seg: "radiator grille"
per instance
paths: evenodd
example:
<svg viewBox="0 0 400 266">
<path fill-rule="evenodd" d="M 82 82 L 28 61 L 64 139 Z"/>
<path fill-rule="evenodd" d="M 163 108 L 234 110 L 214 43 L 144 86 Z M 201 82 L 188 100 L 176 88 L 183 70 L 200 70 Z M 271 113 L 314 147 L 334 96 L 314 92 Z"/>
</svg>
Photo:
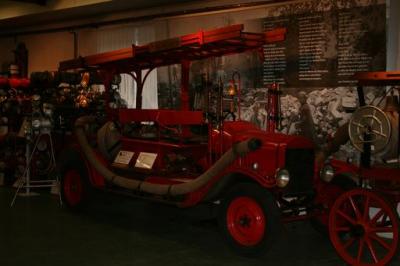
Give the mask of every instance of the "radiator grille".
<svg viewBox="0 0 400 266">
<path fill-rule="evenodd" d="M 311 149 L 288 149 L 286 152 L 285 168 L 289 171 L 291 179 L 288 185 L 285 190 L 285 194 L 296 194 L 311 193 L 313 190 L 313 180 L 314 158 L 314 151 Z"/>
</svg>

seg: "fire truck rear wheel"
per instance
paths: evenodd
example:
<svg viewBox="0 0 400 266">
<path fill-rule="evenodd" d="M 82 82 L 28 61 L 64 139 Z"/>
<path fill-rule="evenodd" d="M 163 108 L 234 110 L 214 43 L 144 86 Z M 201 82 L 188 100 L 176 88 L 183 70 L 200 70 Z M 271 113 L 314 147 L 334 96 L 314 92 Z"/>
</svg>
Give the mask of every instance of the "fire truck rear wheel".
<svg viewBox="0 0 400 266">
<path fill-rule="evenodd" d="M 272 194 L 258 185 L 251 183 L 241 183 L 234 186 L 227 194 L 220 206 L 218 216 L 218 222 L 224 237 L 227 241 L 231 248 L 239 254 L 248 257 L 258 256 L 264 254 L 273 244 L 277 239 L 281 231 L 282 225 L 280 219 L 280 212 Z"/>
<path fill-rule="evenodd" d="M 89 196 L 90 192 L 90 185 L 88 180 L 88 176 L 87 172 L 86 167 L 80 159 L 80 155 L 75 152 L 66 152 L 63 157 L 62 164 L 60 168 L 61 185 L 60 190 L 64 205 L 69 209 L 76 211 L 81 210 L 87 206 Z"/>
</svg>

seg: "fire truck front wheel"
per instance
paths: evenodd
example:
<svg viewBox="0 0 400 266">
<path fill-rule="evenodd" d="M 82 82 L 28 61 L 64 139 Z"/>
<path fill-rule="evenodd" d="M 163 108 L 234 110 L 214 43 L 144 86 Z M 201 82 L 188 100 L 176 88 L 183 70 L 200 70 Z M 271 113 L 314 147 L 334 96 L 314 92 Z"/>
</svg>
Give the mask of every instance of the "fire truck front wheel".
<svg viewBox="0 0 400 266">
<path fill-rule="evenodd" d="M 280 212 L 272 194 L 265 189 L 256 184 L 248 183 L 242 183 L 234 186 L 227 194 L 220 206 L 218 216 L 218 221 L 224 237 L 232 249 L 241 255 L 249 257 L 260 255 L 265 253 L 273 244 L 277 239 L 281 230 Z"/>
</svg>

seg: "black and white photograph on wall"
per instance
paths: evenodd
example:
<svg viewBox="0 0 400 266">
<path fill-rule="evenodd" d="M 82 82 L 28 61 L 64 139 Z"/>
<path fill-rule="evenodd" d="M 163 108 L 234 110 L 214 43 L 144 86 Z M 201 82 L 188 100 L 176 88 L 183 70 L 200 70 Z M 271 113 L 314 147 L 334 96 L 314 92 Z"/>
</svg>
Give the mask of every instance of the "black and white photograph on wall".
<svg viewBox="0 0 400 266">
<path fill-rule="evenodd" d="M 299 3 L 286 6 L 280 6 L 271 9 L 264 21 L 264 29 L 269 30 L 278 27 L 287 27 L 288 31 L 285 41 L 281 43 L 266 45 L 264 52 L 265 56 L 263 71 L 263 79 L 264 85 L 277 81 L 282 84 L 284 95 L 281 99 L 283 116 L 282 131 L 289 134 L 299 134 L 311 138 L 316 146 L 321 149 L 332 139 L 339 128 L 346 127 L 348 122 L 358 105 L 358 98 L 354 73 L 365 71 L 382 71 L 386 69 L 386 8 L 385 1 L 361 1 L 315 1 Z M 365 92 L 366 104 L 385 104 L 381 100 L 385 93 L 384 88 L 370 88 Z M 339 158 L 358 161 L 357 152 L 351 145 L 343 145 L 335 155 Z"/>
<path fill-rule="evenodd" d="M 229 87 L 240 85 L 240 119 L 250 121 L 262 129 L 267 128 L 267 88 L 274 83 L 278 83 L 282 91 L 280 132 L 290 134 L 303 135 L 313 140 L 318 149 L 323 149 L 339 128 L 345 126 L 358 106 L 358 98 L 354 73 L 362 71 L 382 71 L 386 69 L 386 5 L 384 0 L 353 0 L 333 1 L 324 0 L 300 2 L 286 5 L 278 5 L 267 8 L 265 18 L 248 21 L 244 24 L 267 31 L 282 27 L 287 29 L 284 41 L 265 45 L 263 51 L 248 52 L 239 56 L 234 55 L 194 62 L 191 68 L 191 91 L 194 109 L 200 109 L 206 86 L 216 91 L 219 85 L 223 84 L 226 107 L 238 97 L 229 96 Z M 159 93 L 159 104 L 161 108 L 178 108 L 179 102 L 180 66 L 177 65 L 158 71 Z M 385 105 L 385 99 L 381 100 L 385 93 L 383 88 L 370 87 L 365 92 L 366 103 Z M 358 153 L 351 144 L 342 146 L 335 156 L 342 159 L 358 160 Z M 237 118 L 239 117 L 238 110 L 234 110 Z"/>
</svg>

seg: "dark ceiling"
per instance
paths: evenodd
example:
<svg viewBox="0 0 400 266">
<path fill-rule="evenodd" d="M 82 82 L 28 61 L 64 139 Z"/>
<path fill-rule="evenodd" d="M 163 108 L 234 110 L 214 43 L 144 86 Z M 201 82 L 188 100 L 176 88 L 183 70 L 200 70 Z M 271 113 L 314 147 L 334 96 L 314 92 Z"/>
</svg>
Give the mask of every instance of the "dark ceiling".
<svg viewBox="0 0 400 266">
<path fill-rule="evenodd" d="M 90 27 L 97 27 L 112 24 L 134 22 L 148 20 L 165 16 L 176 16 L 196 13 L 225 10 L 235 8 L 251 7 L 274 3 L 294 1 L 292 0 L 268 0 L 260 1 L 243 0 L 231 1 L 232 4 L 226 4 L 228 1 L 204 0 L 113 0 L 90 5 L 49 11 L 45 8 L 43 12 L 0 20 L 0 37 L 10 37 L 20 35 L 60 31 L 68 31 Z M 201 3 L 201 8 L 194 8 L 187 10 L 183 7 L 174 11 L 166 11 L 160 8 L 151 14 L 139 16 L 131 16 L 126 14 L 120 18 L 115 17 L 110 20 L 110 15 L 112 15 L 128 11 L 137 11 L 143 9 L 148 9 L 183 3 Z M 50 5 L 53 1 L 33 0 L 13 0 L 11 1 L 25 2 L 30 5 L 34 2 L 34 4 L 41 4 L 45 2 Z"/>
<path fill-rule="evenodd" d="M 47 0 L 11 0 L 9 1 L 20 2 L 31 3 L 44 6 L 45 4 L 46 6 Z"/>
<path fill-rule="evenodd" d="M 116 12 L 134 10 L 145 9 L 160 6 L 191 2 L 197 2 L 202 0 L 190 0 L 192 1 L 184 0 L 112 0 L 114 1 L 100 3 L 93 5 L 88 5 L 77 7 L 60 10 L 46 11 L 34 14 L 0 20 L 0 31 L 2 36 L 15 32 L 27 27 L 31 28 L 33 26 L 45 26 L 50 23 L 67 22 L 73 20 L 101 17 Z M 39 0 L 13 0 L 11 1 L 25 2 L 31 4 L 41 4 L 47 1 Z"/>
</svg>

